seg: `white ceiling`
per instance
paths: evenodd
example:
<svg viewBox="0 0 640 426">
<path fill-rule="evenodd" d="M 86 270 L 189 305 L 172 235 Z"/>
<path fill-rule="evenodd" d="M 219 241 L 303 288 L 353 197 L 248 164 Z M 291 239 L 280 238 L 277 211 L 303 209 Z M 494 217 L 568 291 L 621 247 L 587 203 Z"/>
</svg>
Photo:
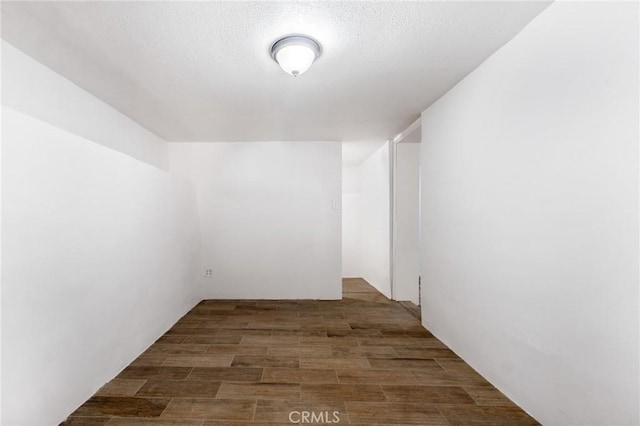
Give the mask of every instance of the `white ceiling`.
<svg viewBox="0 0 640 426">
<path fill-rule="evenodd" d="M 278 2 L 256 1 L 248 2 L 2 2 L 2 38 L 169 141 L 322 140 L 365 141 L 370 150 L 404 129 L 427 107 L 517 33 L 549 3 L 543 2 Z M 280 36 L 292 33 L 308 33 L 323 45 L 323 54 L 308 73 L 295 79 L 281 71 L 269 56 L 269 46 Z"/>
</svg>

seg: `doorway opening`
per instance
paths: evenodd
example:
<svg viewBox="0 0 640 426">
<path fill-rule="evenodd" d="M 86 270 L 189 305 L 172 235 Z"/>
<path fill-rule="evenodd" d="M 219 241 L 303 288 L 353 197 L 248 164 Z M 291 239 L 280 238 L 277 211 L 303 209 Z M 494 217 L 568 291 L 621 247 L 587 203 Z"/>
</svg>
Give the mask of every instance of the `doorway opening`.
<svg viewBox="0 0 640 426">
<path fill-rule="evenodd" d="M 421 303 L 420 254 L 420 148 L 422 139 L 420 122 L 419 118 L 405 131 L 393 140 L 391 160 L 391 268 L 392 298 L 407 305 L 411 311 L 412 306 L 419 307 Z"/>
</svg>

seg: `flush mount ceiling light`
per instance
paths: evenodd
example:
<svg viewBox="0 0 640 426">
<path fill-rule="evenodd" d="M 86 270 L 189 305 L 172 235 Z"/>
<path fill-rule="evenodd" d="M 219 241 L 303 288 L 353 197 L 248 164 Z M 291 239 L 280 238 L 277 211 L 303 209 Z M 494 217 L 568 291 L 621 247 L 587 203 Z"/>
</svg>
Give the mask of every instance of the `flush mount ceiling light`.
<svg viewBox="0 0 640 426">
<path fill-rule="evenodd" d="M 283 70 L 294 77 L 302 74 L 308 70 L 316 59 L 320 56 L 321 50 L 320 44 L 308 36 L 300 35 L 291 35 L 278 40 L 271 46 L 271 56 L 279 65 Z"/>
</svg>

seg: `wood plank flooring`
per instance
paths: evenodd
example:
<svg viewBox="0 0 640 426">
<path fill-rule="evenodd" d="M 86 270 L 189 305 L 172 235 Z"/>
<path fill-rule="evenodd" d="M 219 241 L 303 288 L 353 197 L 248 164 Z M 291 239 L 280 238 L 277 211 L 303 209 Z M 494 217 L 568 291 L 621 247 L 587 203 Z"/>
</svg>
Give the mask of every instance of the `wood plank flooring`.
<svg viewBox="0 0 640 426">
<path fill-rule="evenodd" d="M 313 424 L 408 425 L 528 425 L 539 424 L 503 395 L 430 333 L 401 304 L 390 301 L 361 279 L 344 279 L 342 301 L 311 301 L 205 300 L 196 306 L 145 352 L 73 413 L 62 425 L 184 425 L 213 426 Z"/>
</svg>

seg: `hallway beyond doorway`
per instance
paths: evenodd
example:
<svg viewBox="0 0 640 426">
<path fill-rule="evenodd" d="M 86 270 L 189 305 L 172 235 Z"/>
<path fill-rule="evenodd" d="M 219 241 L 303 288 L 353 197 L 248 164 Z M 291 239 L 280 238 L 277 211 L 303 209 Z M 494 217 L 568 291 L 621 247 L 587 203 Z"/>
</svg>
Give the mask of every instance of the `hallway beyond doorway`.
<svg viewBox="0 0 640 426">
<path fill-rule="evenodd" d="M 538 424 L 490 384 L 423 327 L 403 306 L 386 298 L 361 279 L 344 279 L 343 299 L 334 301 L 292 300 L 203 300 L 129 366 L 72 414 L 63 425 L 208 425 L 291 424 L 316 419 L 315 424 L 415 424 L 426 425 L 499 424 L 520 425 Z"/>
</svg>

